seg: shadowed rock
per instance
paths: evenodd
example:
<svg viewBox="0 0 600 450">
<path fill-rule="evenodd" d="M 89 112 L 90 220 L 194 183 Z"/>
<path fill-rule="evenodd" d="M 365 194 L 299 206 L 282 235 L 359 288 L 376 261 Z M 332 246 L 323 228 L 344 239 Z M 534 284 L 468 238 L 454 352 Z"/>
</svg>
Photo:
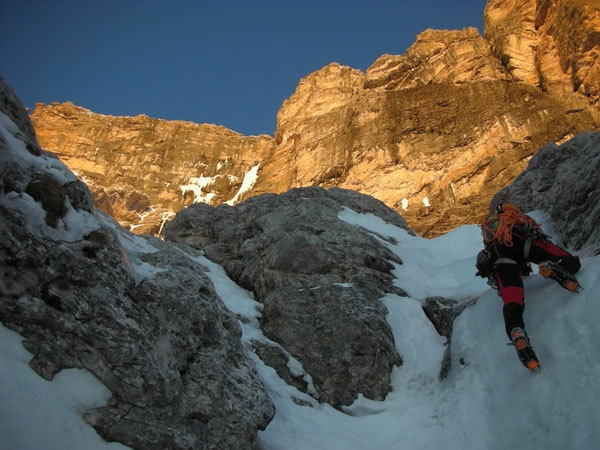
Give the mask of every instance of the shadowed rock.
<svg viewBox="0 0 600 450">
<path fill-rule="evenodd" d="M 404 293 L 393 284 L 392 268 L 401 262 L 379 238 L 363 228 L 340 220 L 337 215 L 346 207 L 361 213 L 371 213 L 392 224 L 406 228 L 406 223 L 401 217 L 377 200 L 351 191 L 313 187 L 292 190 L 280 195 L 267 194 L 251 198 L 235 207 L 197 204 L 180 211 L 175 219 L 165 227 L 165 238 L 169 241 L 183 242 L 203 250 L 207 256 L 224 267 L 234 281 L 255 293 L 256 299 L 265 305 L 260 325 L 265 334 L 299 360 L 314 382 L 318 398 L 337 407 L 350 404 L 361 392 L 368 398 L 383 399 L 389 390 L 391 367 L 401 364 L 386 317 L 387 310 L 379 300 L 387 292 Z M 276 362 L 267 362 L 275 367 L 282 367 Z"/>
</svg>

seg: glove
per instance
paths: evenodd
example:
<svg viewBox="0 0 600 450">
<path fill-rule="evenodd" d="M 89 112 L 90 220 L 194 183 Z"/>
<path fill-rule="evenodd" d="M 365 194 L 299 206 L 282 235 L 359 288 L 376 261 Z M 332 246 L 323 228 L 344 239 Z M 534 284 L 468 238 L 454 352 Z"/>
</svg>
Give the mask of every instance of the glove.
<svg viewBox="0 0 600 450">
<path fill-rule="evenodd" d="M 474 275 L 484 278 L 488 278 L 493 271 L 493 265 L 488 253 L 485 249 L 479 252 L 477 256 L 476 265 L 477 271 Z"/>
</svg>

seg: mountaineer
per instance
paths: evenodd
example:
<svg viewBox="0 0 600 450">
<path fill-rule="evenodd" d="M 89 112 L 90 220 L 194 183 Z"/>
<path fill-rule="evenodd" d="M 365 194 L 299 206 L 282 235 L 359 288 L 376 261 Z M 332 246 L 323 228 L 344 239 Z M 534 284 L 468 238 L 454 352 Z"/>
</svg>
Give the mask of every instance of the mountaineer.
<svg viewBox="0 0 600 450">
<path fill-rule="evenodd" d="M 556 280 L 563 288 L 576 293 L 581 287 L 574 276 L 581 266 L 578 258 L 552 242 L 537 223 L 513 204 L 504 202 L 497 205 L 493 214 L 486 215 L 479 223 L 482 230 L 484 248 L 477 256 L 477 275 L 488 279 L 488 283 L 497 290 L 503 301 L 503 313 L 506 332 L 520 359 L 524 366 L 531 370 L 539 369 L 539 361 L 531 346 L 523 321 L 524 301 L 524 290 L 522 277 L 530 275 L 532 271 L 530 263 L 538 264 L 540 275 Z"/>
</svg>

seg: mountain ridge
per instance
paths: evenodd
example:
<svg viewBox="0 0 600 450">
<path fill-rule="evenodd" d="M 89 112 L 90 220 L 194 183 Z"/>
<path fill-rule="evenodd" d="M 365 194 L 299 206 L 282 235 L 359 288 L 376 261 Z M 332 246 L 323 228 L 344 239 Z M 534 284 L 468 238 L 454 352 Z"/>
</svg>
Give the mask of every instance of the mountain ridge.
<svg viewBox="0 0 600 450">
<path fill-rule="evenodd" d="M 99 206 L 136 232 L 157 234 L 176 211 L 198 200 L 215 205 L 264 193 L 281 193 L 293 187 L 336 186 L 372 195 L 403 215 L 415 231 L 431 238 L 464 223 L 472 223 L 499 189 L 507 185 L 524 169 L 528 159 L 550 141 L 560 144 L 581 132 L 600 130 L 600 61 L 600 7 L 580 1 L 489 0 L 484 12 L 484 37 L 474 27 L 461 30 L 424 30 L 404 55 L 382 55 L 364 72 L 334 62 L 303 78 L 277 114 L 277 128 L 272 138 L 266 135 L 247 137 L 222 128 L 138 118 L 117 119 L 99 116 L 69 104 L 35 107 L 32 118 L 40 145 L 57 154 L 90 185 Z M 258 166 L 257 178 L 251 189 L 236 198 L 246 173 Z"/>
</svg>

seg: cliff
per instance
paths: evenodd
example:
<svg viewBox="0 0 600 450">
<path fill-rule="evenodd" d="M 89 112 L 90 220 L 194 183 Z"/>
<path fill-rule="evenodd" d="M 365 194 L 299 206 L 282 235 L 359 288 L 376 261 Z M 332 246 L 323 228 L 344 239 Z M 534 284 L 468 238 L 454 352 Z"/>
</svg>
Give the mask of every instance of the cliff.
<svg viewBox="0 0 600 450">
<path fill-rule="evenodd" d="M 58 105 L 37 105 L 32 117 L 37 137 L 43 147 L 55 151 L 69 168 L 88 184 L 94 194 L 97 206 L 137 232 L 155 234 L 174 213 L 185 206 L 198 201 L 212 202 L 216 204 L 232 200 L 242 186 L 245 175 L 269 156 L 273 139 L 267 136 L 247 137 L 220 126 L 179 121 L 165 121 L 144 116 L 120 117 L 99 115 L 69 103 Z"/>
<path fill-rule="evenodd" d="M 524 169 L 529 158 L 549 142 L 562 143 L 578 133 L 600 129 L 600 6 L 584 1 L 489 0 L 484 13 L 485 32 L 483 37 L 473 28 L 455 31 L 425 30 L 404 55 L 382 55 L 364 72 L 334 63 L 302 79 L 293 95 L 284 102 L 278 114 L 276 136 L 243 136 L 218 126 L 156 120 L 143 116 L 131 118 L 101 116 L 69 104 L 36 107 L 32 118 L 40 145 L 60 156 L 91 188 L 100 207 L 137 232 L 158 233 L 173 213 L 192 202 L 231 203 L 265 192 L 280 193 L 294 187 L 315 186 L 348 188 L 375 197 L 402 214 L 414 230 L 425 236 L 434 236 L 479 217 L 495 192 L 507 185 Z"/>
</svg>

